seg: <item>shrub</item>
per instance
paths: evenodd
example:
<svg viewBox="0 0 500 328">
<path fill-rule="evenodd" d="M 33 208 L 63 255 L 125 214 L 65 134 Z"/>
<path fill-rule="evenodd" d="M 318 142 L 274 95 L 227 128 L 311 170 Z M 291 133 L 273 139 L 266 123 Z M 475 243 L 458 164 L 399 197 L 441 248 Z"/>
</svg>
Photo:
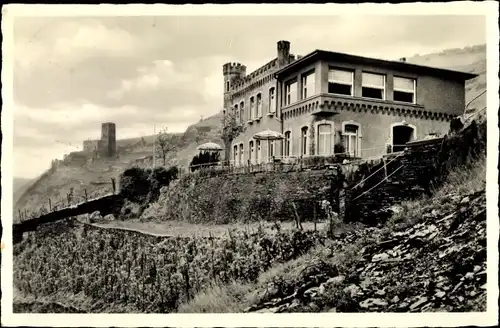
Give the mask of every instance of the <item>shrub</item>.
<svg viewBox="0 0 500 328">
<path fill-rule="evenodd" d="M 161 167 L 155 168 L 154 170 L 135 167 L 125 170 L 120 177 L 120 184 L 121 188 L 120 192 L 123 197 L 131 202 L 142 204 L 152 202 L 158 200 L 160 189 L 164 186 L 168 186 L 171 181 L 178 178 L 178 168 L 174 166 L 168 169 Z"/>
<path fill-rule="evenodd" d="M 194 156 L 189 166 L 192 172 L 193 172 L 204 167 L 208 167 L 217 165 L 217 164 L 220 160 L 220 153 L 216 152 L 200 152 L 200 153 Z"/>
<path fill-rule="evenodd" d="M 134 167 L 124 171 L 120 177 L 120 192 L 123 197 L 133 202 L 143 202 L 148 194 L 150 189 L 149 173 L 147 169 L 142 169 L 138 167 Z"/>
</svg>

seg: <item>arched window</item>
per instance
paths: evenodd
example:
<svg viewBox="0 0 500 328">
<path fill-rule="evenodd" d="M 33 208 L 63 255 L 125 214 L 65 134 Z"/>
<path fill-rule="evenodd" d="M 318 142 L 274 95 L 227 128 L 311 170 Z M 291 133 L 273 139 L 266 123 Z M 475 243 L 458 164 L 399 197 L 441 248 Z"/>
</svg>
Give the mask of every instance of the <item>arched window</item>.
<svg viewBox="0 0 500 328">
<path fill-rule="evenodd" d="M 244 113 L 244 103 L 242 100 L 240 103 L 240 122 L 244 122 L 245 118 Z"/>
<path fill-rule="evenodd" d="M 344 145 L 345 151 L 349 156 L 356 157 L 360 157 L 359 151 L 361 150 L 360 143 L 360 127 L 356 124 L 352 124 L 346 123 L 348 124 L 344 124 L 343 130 L 344 140 Z"/>
<path fill-rule="evenodd" d="M 302 127 L 301 132 L 301 155 L 304 156 L 308 154 L 308 127 Z"/>
<path fill-rule="evenodd" d="M 250 119 L 255 118 L 257 118 L 257 115 L 255 107 L 255 101 L 254 97 L 251 97 L 250 100 L 250 111 L 249 115 Z"/>
<path fill-rule="evenodd" d="M 244 161 L 244 147 L 243 143 L 240 144 L 239 153 L 239 161 L 240 165 L 243 165 Z"/>
<path fill-rule="evenodd" d="M 238 105 L 237 103 L 234 107 L 234 112 L 236 120 L 238 120 L 239 116 Z"/>
<path fill-rule="evenodd" d="M 276 103 L 275 92 L 275 88 L 273 87 L 269 89 L 269 111 L 270 113 L 274 113 L 276 110 Z"/>
<path fill-rule="evenodd" d="M 236 165 L 237 164 L 238 154 L 238 146 L 236 145 L 234 145 L 233 150 L 233 165 Z"/>
<path fill-rule="evenodd" d="M 254 146 L 254 141 L 252 140 L 250 141 L 249 142 L 249 159 L 252 164 L 254 163 L 255 156 L 254 155 L 255 151 Z"/>
<path fill-rule="evenodd" d="M 258 118 L 262 117 L 262 97 L 260 93 L 257 96 L 257 104 L 256 108 L 257 112 L 256 114 L 256 118 Z"/>
<path fill-rule="evenodd" d="M 412 125 L 402 122 L 404 123 L 395 123 L 391 125 L 391 140 L 392 152 L 396 152 L 403 151 L 406 147 L 406 143 L 416 140 L 416 127 Z"/>
<path fill-rule="evenodd" d="M 318 155 L 323 156 L 331 155 L 333 147 L 332 142 L 332 125 L 327 123 L 323 123 L 325 124 L 319 124 L 317 129 L 318 131 L 318 146 L 317 144 Z"/>
<path fill-rule="evenodd" d="M 272 160 L 275 155 L 275 141 L 273 140 L 269 140 L 267 144 L 268 144 L 268 151 L 267 156 L 268 154 L 268 160 L 269 162 L 272 161 Z"/>
<path fill-rule="evenodd" d="M 286 131 L 284 134 L 284 149 L 283 151 L 284 157 L 289 157 L 291 154 L 291 131 Z"/>
</svg>

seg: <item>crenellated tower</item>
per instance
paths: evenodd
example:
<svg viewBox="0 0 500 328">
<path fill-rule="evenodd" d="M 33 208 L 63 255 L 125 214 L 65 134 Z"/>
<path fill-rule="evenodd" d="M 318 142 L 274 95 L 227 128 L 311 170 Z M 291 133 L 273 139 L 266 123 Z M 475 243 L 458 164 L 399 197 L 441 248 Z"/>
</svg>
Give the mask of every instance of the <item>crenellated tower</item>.
<svg viewBox="0 0 500 328">
<path fill-rule="evenodd" d="M 224 86 L 224 98 L 223 109 L 225 110 L 231 107 L 231 93 L 232 93 L 231 89 L 235 82 L 245 77 L 246 75 L 246 66 L 239 63 L 227 63 L 223 65 Z"/>
</svg>

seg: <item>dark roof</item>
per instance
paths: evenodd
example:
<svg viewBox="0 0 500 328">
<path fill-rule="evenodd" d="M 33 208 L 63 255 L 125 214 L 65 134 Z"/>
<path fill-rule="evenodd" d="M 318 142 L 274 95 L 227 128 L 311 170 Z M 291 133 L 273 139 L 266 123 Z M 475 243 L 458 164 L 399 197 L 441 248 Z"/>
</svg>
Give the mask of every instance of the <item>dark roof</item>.
<svg viewBox="0 0 500 328">
<path fill-rule="evenodd" d="M 284 74 L 302 67 L 318 60 L 333 60 L 341 62 L 356 63 L 360 63 L 389 68 L 397 70 L 422 74 L 423 73 L 436 76 L 445 76 L 452 79 L 465 81 L 476 77 L 479 75 L 464 72 L 438 68 L 413 64 L 401 61 L 394 61 L 371 58 L 342 53 L 320 50 L 315 50 L 307 55 L 291 63 L 274 74 L 278 79 Z"/>
</svg>

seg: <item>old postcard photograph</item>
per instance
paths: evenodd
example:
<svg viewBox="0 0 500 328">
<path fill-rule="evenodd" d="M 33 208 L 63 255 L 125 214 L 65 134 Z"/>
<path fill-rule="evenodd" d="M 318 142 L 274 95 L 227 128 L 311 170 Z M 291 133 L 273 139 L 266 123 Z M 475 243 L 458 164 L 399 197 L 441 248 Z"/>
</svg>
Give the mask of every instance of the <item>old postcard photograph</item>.
<svg viewBox="0 0 500 328">
<path fill-rule="evenodd" d="M 488 326 L 498 323 L 498 69 L 498 5 L 496 1 L 442 3 L 291 5 L 4 5 L 2 17 L 2 251 L 1 256 L 2 324 L 7 326 L 116 327 L 412 327 Z"/>
</svg>

